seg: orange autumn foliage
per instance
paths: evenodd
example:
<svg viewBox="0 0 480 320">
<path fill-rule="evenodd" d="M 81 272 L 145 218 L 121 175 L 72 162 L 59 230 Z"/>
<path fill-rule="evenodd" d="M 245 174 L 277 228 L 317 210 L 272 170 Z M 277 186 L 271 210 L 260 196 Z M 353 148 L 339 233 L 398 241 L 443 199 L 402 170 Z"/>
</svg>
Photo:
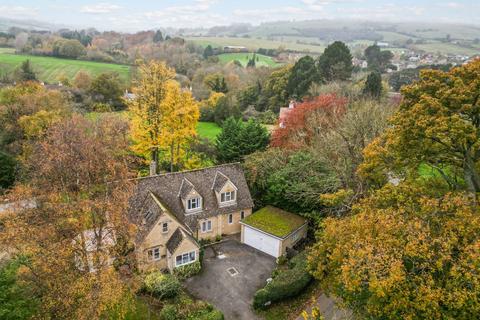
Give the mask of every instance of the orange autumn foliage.
<svg viewBox="0 0 480 320">
<path fill-rule="evenodd" d="M 338 96 L 334 94 L 324 94 L 305 101 L 299 104 L 288 112 L 283 120 L 284 126 L 276 128 L 272 135 L 271 142 L 271 147 L 279 147 L 291 149 L 296 149 L 310 145 L 312 136 L 314 135 L 316 128 L 323 127 L 330 127 L 335 125 L 341 117 L 345 114 L 346 110 L 347 99 Z"/>
</svg>

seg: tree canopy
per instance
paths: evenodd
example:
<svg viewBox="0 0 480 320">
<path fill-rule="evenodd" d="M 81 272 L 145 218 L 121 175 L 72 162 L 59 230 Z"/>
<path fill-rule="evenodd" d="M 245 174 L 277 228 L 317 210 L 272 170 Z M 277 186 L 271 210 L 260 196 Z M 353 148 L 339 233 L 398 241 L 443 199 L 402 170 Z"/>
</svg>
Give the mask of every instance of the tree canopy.
<svg viewBox="0 0 480 320">
<path fill-rule="evenodd" d="M 353 69 L 352 56 L 348 47 L 342 41 L 336 41 L 331 44 L 325 49 L 323 54 L 318 58 L 317 63 L 318 73 L 319 77 L 319 81 L 328 82 L 338 80 L 346 80 L 350 78 Z"/>
</svg>

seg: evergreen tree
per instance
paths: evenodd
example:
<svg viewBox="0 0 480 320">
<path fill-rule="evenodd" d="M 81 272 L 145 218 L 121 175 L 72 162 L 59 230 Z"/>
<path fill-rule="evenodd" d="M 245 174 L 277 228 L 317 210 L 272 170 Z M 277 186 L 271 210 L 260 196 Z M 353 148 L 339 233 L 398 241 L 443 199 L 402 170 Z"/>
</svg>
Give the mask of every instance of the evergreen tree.
<svg viewBox="0 0 480 320">
<path fill-rule="evenodd" d="M 376 99 L 380 98 L 380 97 L 382 93 L 382 80 L 380 72 L 376 71 L 372 71 L 368 76 L 365 85 L 363 89 L 363 94 L 371 97 Z"/>
<path fill-rule="evenodd" d="M 310 56 L 305 56 L 298 60 L 295 64 L 291 71 L 288 81 L 287 88 L 289 96 L 297 98 L 302 98 L 308 91 L 312 83 L 317 77 L 317 71 L 315 67 L 315 63 L 314 59 Z"/>
<path fill-rule="evenodd" d="M 203 55 L 206 60 L 209 57 L 214 55 L 214 53 L 213 49 L 211 45 L 207 45 L 207 46 L 204 50 L 204 51 Z"/>
<path fill-rule="evenodd" d="M 223 163 L 242 161 L 245 156 L 259 150 L 265 150 L 269 142 L 269 134 L 266 128 L 256 121 L 252 119 L 245 123 L 240 119 L 235 119 L 234 117 L 230 117 L 223 122 L 221 133 L 217 137 L 215 145 L 217 152 L 217 158 L 218 162 Z"/>
<path fill-rule="evenodd" d="M 256 66 L 256 54 L 254 53 L 251 59 L 250 58 L 247 64 L 247 68 L 254 67 Z"/>
<path fill-rule="evenodd" d="M 22 63 L 18 73 L 18 80 L 21 81 L 36 81 L 37 77 L 33 69 L 29 59 L 27 59 Z"/>
<path fill-rule="evenodd" d="M 328 82 L 338 80 L 346 80 L 350 78 L 353 69 L 352 56 L 348 47 L 344 43 L 340 41 L 336 41 L 330 45 L 325 49 L 323 54 L 318 58 L 317 64 L 319 81 Z"/>
<path fill-rule="evenodd" d="M 383 73 L 390 63 L 393 56 L 392 52 L 387 50 L 382 52 L 378 45 L 375 44 L 366 48 L 364 54 L 368 64 L 368 69 L 375 70 Z"/>
<path fill-rule="evenodd" d="M 13 183 L 15 179 L 15 165 L 16 165 L 15 161 L 13 157 L 1 151 L 0 152 L 0 191 L 2 188 L 6 189 L 13 185 Z"/>
<path fill-rule="evenodd" d="M 156 43 L 164 41 L 163 35 L 161 31 L 159 30 L 158 29 L 155 33 L 155 34 L 153 38 L 153 42 Z"/>
</svg>

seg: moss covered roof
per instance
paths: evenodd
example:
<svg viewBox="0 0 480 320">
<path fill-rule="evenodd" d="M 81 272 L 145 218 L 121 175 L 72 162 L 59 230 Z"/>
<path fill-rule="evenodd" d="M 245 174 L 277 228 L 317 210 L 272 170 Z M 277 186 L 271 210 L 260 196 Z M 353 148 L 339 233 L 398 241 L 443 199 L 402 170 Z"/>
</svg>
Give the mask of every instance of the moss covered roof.
<svg viewBox="0 0 480 320">
<path fill-rule="evenodd" d="M 272 206 L 267 206 L 257 211 L 243 220 L 243 223 L 280 238 L 284 238 L 299 228 L 306 223 L 306 220 L 300 216 L 283 210 Z"/>
</svg>

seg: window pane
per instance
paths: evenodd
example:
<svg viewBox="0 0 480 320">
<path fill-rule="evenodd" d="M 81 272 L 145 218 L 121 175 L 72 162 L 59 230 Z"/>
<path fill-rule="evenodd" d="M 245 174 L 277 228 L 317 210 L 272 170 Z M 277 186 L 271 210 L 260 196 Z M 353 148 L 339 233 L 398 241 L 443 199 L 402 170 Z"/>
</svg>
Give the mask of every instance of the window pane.
<svg viewBox="0 0 480 320">
<path fill-rule="evenodd" d="M 152 260 L 153 256 L 153 254 L 152 250 L 148 250 L 147 253 L 148 260 Z"/>
<path fill-rule="evenodd" d="M 159 259 L 160 257 L 160 253 L 159 248 L 155 248 L 157 249 L 154 249 L 154 257 L 155 259 Z"/>
<path fill-rule="evenodd" d="M 207 223 L 207 227 L 208 225 L 207 229 L 210 230 L 212 229 L 211 221 L 209 220 Z"/>
<path fill-rule="evenodd" d="M 176 264 L 178 265 L 182 264 L 182 256 L 180 255 L 178 256 L 176 256 Z"/>
<path fill-rule="evenodd" d="M 229 223 L 232 223 L 233 221 L 233 215 L 231 214 L 229 214 L 228 219 Z"/>
<path fill-rule="evenodd" d="M 244 211 L 241 211 L 241 219 L 244 219 Z"/>
<path fill-rule="evenodd" d="M 190 252 L 189 257 L 190 255 L 190 261 L 194 261 L 195 259 L 195 252 L 193 251 L 194 252 Z"/>
</svg>

